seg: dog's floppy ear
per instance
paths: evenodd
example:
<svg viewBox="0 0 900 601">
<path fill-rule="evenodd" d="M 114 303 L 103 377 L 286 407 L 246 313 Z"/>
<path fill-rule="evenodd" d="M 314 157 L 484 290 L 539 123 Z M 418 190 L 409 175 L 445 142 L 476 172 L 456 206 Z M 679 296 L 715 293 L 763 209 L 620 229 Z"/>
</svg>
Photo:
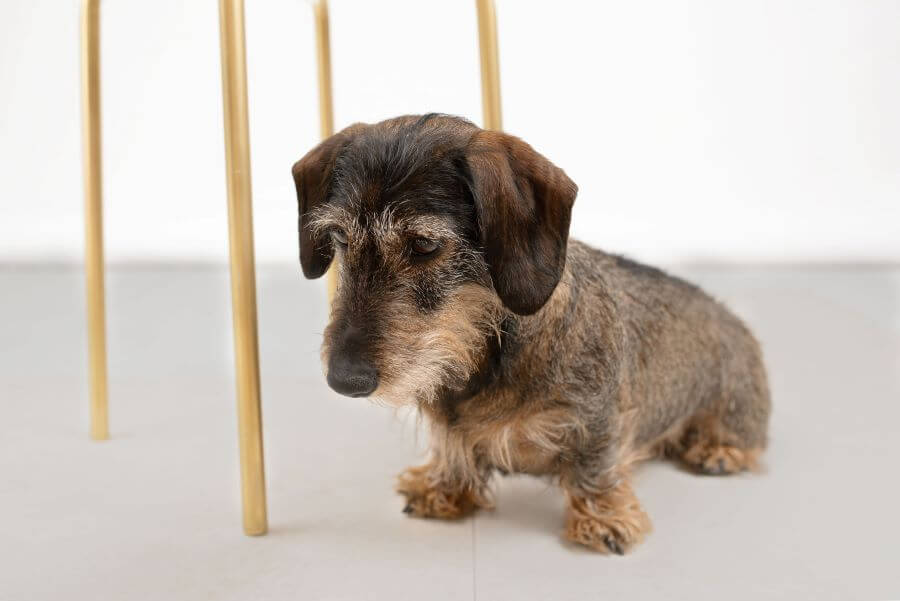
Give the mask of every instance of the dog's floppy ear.
<svg viewBox="0 0 900 601">
<path fill-rule="evenodd" d="M 299 233 L 300 261 L 304 275 L 311 279 L 320 277 L 328 269 L 334 254 L 333 243 L 326 232 L 313 232 L 309 226 L 310 212 L 326 201 L 336 160 L 341 151 L 365 125 L 358 123 L 348 127 L 320 143 L 292 166 L 292 172 L 295 183 L 298 201 L 299 217 L 298 227 Z"/>
<path fill-rule="evenodd" d="M 532 315 L 546 303 L 560 280 L 565 263 L 571 211 L 578 188 L 565 173 L 523 141 L 515 137 L 495 131 L 479 131 L 471 140 L 465 152 L 477 214 L 480 235 L 495 290 L 505 305 L 519 315 Z"/>
</svg>

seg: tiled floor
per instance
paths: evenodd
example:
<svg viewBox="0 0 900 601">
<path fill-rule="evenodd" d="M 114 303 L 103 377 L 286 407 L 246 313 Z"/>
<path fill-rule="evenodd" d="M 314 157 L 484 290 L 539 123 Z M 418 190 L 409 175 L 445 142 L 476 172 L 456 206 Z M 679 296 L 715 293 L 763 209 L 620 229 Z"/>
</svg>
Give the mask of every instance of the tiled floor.
<svg viewBox="0 0 900 601">
<path fill-rule="evenodd" d="M 241 535 L 227 271 L 220 267 L 112 268 L 108 278 L 112 441 L 94 444 L 87 439 L 84 308 L 81 274 L 74 268 L 2 267 L 0 273 L 0 600 L 363 599 L 691 599 L 890 599 L 900 595 L 900 270 L 799 268 L 678 268 L 730 304 L 759 332 L 768 361 L 776 408 L 766 474 L 729 478 L 699 478 L 659 462 L 640 470 L 635 488 L 655 523 L 655 532 L 628 557 L 602 557 L 565 545 L 559 537 L 563 516 L 562 495 L 542 482 L 516 478 L 498 481 L 498 510 L 458 524 L 406 519 L 391 486 L 393 474 L 422 456 L 414 418 L 330 393 L 320 374 L 317 346 L 325 315 L 321 284 L 302 281 L 295 265 L 259 268 L 260 327 L 271 533 L 255 540 Z"/>
</svg>

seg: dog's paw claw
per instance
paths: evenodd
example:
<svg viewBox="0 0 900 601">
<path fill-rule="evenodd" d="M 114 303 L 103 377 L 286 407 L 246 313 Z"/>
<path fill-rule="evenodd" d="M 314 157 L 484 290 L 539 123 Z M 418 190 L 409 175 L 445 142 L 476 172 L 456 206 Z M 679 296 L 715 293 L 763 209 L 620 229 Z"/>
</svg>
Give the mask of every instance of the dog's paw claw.
<svg viewBox="0 0 900 601">
<path fill-rule="evenodd" d="M 401 511 L 405 514 L 411 514 L 415 511 L 414 510 L 411 504 L 407 503 L 405 506 Z"/>
<path fill-rule="evenodd" d="M 616 539 L 611 536 L 606 536 L 604 539 L 604 543 L 610 551 L 618 555 L 624 555 L 624 551 L 622 547 Z"/>
</svg>

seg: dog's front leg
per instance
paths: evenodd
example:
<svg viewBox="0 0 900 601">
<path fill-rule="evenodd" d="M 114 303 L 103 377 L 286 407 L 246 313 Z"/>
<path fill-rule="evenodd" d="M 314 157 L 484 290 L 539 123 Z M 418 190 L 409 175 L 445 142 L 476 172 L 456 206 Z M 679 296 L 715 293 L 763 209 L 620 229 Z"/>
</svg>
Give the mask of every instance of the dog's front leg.
<svg viewBox="0 0 900 601">
<path fill-rule="evenodd" d="M 568 486 L 563 483 L 568 501 L 568 512 L 565 533 L 566 538 L 574 542 L 604 553 L 623 554 L 640 541 L 651 528 L 651 523 L 635 495 L 627 476 L 622 476 L 600 492 L 588 491 L 576 486 Z"/>
<path fill-rule="evenodd" d="M 443 470 L 439 462 L 432 461 L 424 465 L 408 468 L 398 476 L 396 490 L 406 498 L 406 504 L 403 511 L 414 517 L 457 519 L 467 516 L 479 508 L 492 506 L 486 495 L 487 486 L 485 474 L 475 474 L 470 477 L 451 477 Z"/>
</svg>

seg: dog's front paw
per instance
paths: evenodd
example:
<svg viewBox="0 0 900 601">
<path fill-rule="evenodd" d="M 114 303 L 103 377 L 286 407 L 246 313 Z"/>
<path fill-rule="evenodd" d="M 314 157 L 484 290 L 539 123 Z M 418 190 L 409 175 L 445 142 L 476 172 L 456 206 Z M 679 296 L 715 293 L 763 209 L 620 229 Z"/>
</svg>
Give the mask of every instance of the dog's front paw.
<svg viewBox="0 0 900 601">
<path fill-rule="evenodd" d="M 600 552 L 623 555 L 636 545 L 651 528 L 650 520 L 631 491 L 630 487 L 625 484 L 603 495 L 592 497 L 570 496 L 570 503 L 565 532 L 566 539 Z"/>
<path fill-rule="evenodd" d="M 472 513 L 478 507 L 466 493 L 453 493 L 432 489 L 420 494 L 411 494 L 404 491 L 398 491 L 406 497 L 406 503 L 402 511 L 413 517 L 448 519 L 459 519 Z"/>
<path fill-rule="evenodd" d="M 413 517 L 448 519 L 459 519 L 470 514 L 481 505 L 474 494 L 467 489 L 457 490 L 441 487 L 429 480 L 427 466 L 420 466 L 407 469 L 398 476 L 396 490 L 405 497 L 406 501 L 403 512 Z"/>
<path fill-rule="evenodd" d="M 644 515 L 642 520 L 635 521 L 632 516 L 625 517 L 615 516 L 603 519 L 572 514 L 568 517 L 565 534 L 566 538 L 571 541 L 603 553 L 613 553 L 622 556 L 643 538 L 643 520 L 649 526 L 649 522 Z"/>
</svg>

